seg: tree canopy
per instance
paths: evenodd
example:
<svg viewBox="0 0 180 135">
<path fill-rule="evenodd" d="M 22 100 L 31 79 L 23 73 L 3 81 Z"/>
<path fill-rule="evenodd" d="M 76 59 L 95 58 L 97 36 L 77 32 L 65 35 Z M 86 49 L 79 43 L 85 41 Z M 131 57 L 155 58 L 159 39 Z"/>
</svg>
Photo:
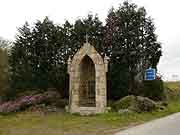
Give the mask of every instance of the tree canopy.
<svg viewBox="0 0 180 135">
<path fill-rule="evenodd" d="M 18 29 L 18 33 L 15 40 L 14 45 L 11 50 L 10 63 L 11 70 L 12 74 L 12 88 L 17 90 L 17 89 L 21 90 L 28 89 L 46 89 L 52 87 L 54 87 L 61 90 L 64 86 L 65 81 L 67 76 L 67 61 L 68 57 L 72 57 L 83 44 L 85 41 L 85 34 L 89 35 L 89 41 L 94 45 L 100 50 L 100 48 L 102 52 L 102 35 L 103 27 L 97 16 L 93 17 L 92 15 L 88 15 L 88 17 L 84 19 L 80 19 L 76 20 L 74 25 L 70 24 L 67 20 L 62 26 L 54 24 L 47 16 L 43 21 L 37 21 L 32 27 L 26 22 L 24 26 Z"/>
<path fill-rule="evenodd" d="M 118 75 L 125 74 L 128 84 L 128 88 L 129 92 L 133 94 L 133 90 L 136 76 L 147 68 L 150 67 L 156 68 L 160 58 L 161 54 L 161 44 L 157 40 L 157 36 L 155 33 L 155 27 L 151 17 L 148 17 L 145 9 L 142 7 L 139 8 L 136 4 L 126 1 L 121 5 L 120 5 L 118 9 L 111 9 L 106 20 L 105 33 L 105 47 L 108 53 L 111 58 L 111 72 L 110 72 L 112 80 L 113 80 L 115 74 L 113 74 L 117 72 L 119 73 L 116 77 L 114 81 L 117 82 Z M 116 85 L 114 89 L 119 85 L 117 84 L 113 84 Z M 124 71 L 121 67 L 125 68 Z M 124 73 L 120 72 L 123 70 Z M 119 84 L 122 85 L 124 84 Z"/>
<path fill-rule="evenodd" d="M 94 16 L 90 14 L 85 18 L 75 20 L 74 25 L 67 21 L 62 25 L 55 24 L 47 17 L 42 21 L 37 21 L 34 25 L 30 26 L 26 21 L 25 25 L 19 28 L 14 45 L 11 50 L 11 54 L 9 59 L 11 71 L 11 85 L 14 90 L 35 89 L 46 89 L 52 87 L 54 87 L 63 91 L 67 78 L 67 61 L 68 57 L 72 57 L 84 43 L 87 34 L 89 37 L 89 41 L 103 57 L 106 53 L 110 58 L 110 69 L 108 75 L 109 94 L 113 97 L 121 97 L 134 92 L 135 79 L 139 73 L 142 76 L 144 70 L 149 67 L 156 67 L 162 54 L 161 49 L 161 45 L 157 40 L 157 36 L 155 33 L 155 27 L 152 18 L 147 16 L 146 10 L 142 7 L 139 8 L 136 4 L 126 1 L 116 9 L 111 9 L 108 14 L 105 25 L 100 21 L 97 15 Z"/>
<path fill-rule="evenodd" d="M 63 46 L 62 46 L 64 42 L 63 40 L 64 36 L 62 30 L 61 32 L 61 27 L 57 26 L 51 21 L 46 17 L 41 23 L 41 21 L 37 21 L 34 25 L 34 27 L 30 27 L 28 23 L 27 23 L 22 27 L 18 29 L 18 33 L 14 45 L 11 50 L 10 63 L 11 70 L 12 74 L 12 84 L 15 89 L 35 88 L 44 89 L 49 87 L 53 87 L 63 83 L 62 81 L 64 77 L 65 64 L 64 59 L 64 54 L 60 52 L 63 48 Z M 53 80 L 52 78 L 53 75 Z"/>
</svg>

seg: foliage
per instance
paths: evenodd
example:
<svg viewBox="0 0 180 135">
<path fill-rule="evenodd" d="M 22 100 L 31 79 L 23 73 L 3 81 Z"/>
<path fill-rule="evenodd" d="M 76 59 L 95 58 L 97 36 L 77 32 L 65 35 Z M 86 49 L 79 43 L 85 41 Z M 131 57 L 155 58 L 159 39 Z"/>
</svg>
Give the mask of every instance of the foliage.
<svg viewBox="0 0 180 135">
<path fill-rule="evenodd" d="M 9 79 L 8 64 L 8 59 L 9 49 L 12 45 L 12 42 L 8 40 L 3 39 L 5 38 L 0 37 L 0 103 L 2 99 L 3 100 L 4 100 L 6 96 L 5 97 L 7 90 L 8 92 L 9 86 Z"/>
<path fill-rule="evenodd" d="M 77 47 L 75 47 L 76 49 L 79 48 L 86 42 L 86 34 L 88 37 L 88 42 L 93 45 L 100 54 L 103 54 L 104 50 L 103 41 L 104 33 L 104 28 L 101 21 L 99 19 L 97 15 L 94 16 L 90 14 L 85 18 L 83 19 L 79 19 L 75 21 L 74 28 L 73 32 L 75 40 L 74 45 L 75 43 Z M 74 51 L 76 52 L 78 50 Z"/>
<path fill-rule="evenodd" d="M 23 27 L 18 29 L 18 33 L 14 45 L 11 50 L 11 54 L 9 60 L 11 69 L 10 69 L 12 74 L 11 78 L 12 94 L 15 90 L 32 89 L 46 89 L 50 87 L 61 88 L 59 87 L 63 85 L 66 67 L 64 57 L 65 52 L 63 46 L 64 41 L 63 40 L 64 36 L 61 27 L 54 25 L 52 21 L 46 18 L 42 21 L 37 21 L 34 25 L 34 27 L 30 27 L 27 22 Z"/>
<path fill-rule="evenodd" d="M 112 80 L 112 85 L 119 85 L 119 89 L 114 89 L 118 86 L 113 86 L 113 91 L 124 91 L 124 88 L 121 88 L 123 80 L 125 78 L 128 83 L 128 87 L 126 87 L 126 91 L 132 95 L 134 91 L 135 77 L 140 73 L 142 77 L 144 70 L 149 67 L 156 67 L 159 61 L 161 54 L 161 45 L 157 40 L 157 36 L 155 33 L 155 27 L 151 18 L 147 16 L 146 10 L 142 7 L 139 8 L 136 4 L 125 1 L 122 6 L 121 4 L 118 9 L 111 9 L 106 20 L 105 33 L 104 44 L 105 42 L 105 49 L 111 59 L 112 63 L 110 69 L 115 70 L 119 73 L 122 71 L 122 67 L 128 70 L 126 74 L 122 74 L 122 79 L 118 81 L 122 83 L 113 83 L 114 81 L 118 79 L 118 76 L 114 76 L 113 72 L 110 72 L 110 76 L 111 80 Z M 120 67 L 118 69 L 117 63 Z"/>
<path fill-rule="evenodd" d="M 140 91 L 141 95 L 142 95 L 151 99 L 156 100 L 164 100 L 165 98 L 164 87 L 163 82 L 164 81 L 160 80 L 155 79 L 157 80 L 147 81 L 143 81 L 143 89 Z"/>
<path fill-rule="evenodd" d="M 68 79 L 67 74 L 67 66 L 66 62 L 68 58 L 75 54 L 80 47 L 82 46 L 85 41 L 85 35 L 88 34 L 90 38 L 89 37 L 89 42 L 93 43 L 97 48 L 101 48 L 103 27 L 97 16 L 93 17 L 92 15 L 88 15 L 88 17 L 84 19 L 80 19 L 76 20 L 75 24 L 73 25 L 66 21 L 62 26 L 56 25 L 46 17 L 43 21 L 37 21 L 31 28 L 27 22 L 23 27 L 18 29 L 18 33 L 14 45 L 11 50 L 11 54 L 9 60 L 11 69 L 11 86 L 12 88 L 9 95 L 12 96 L 20 92 L 25 90 L 23 89 L 46 89 L 50 87 L 56 88 L 61 90 L 61 92 L 65 94 L 68 93 L 68 89 L 63 87 L 66 82 L 66 79 Z"/>
<path fill-rule="evenodd" d="M 5 114 L 13 112 L 16 112 L 27 108 L 28 107 L 34 105 L 32 106 L 42 103 L 52 103 L 52 101 L 58 100 L 60 98 L 58 93 L 54 91 L 48 91 L 42 94 L 39 94 L 26 96 L 20 97 L 13 101 L 9 101 L 4 103 L 0 105 L 0 113 Z"/>
<path fill-rule="evenodd" d="M 7 50 L 5 49 L 1 49 L 0 47 L 0 98 L 1 96 L 0 102 L 5 98 L 6 92 L 9 88 L 9 80 L 8 65 L 8 57 Z"/>
<path fill-rule="evenodd" d="M 118 100 L 120 98 L 127 96 L 129 94 L 128 89 L 128 85 L 129 85 L 128 81 L 127 81 L 129 77 L 128 68 L 125 68 L 125 65 L 120 65 L 122 64 L 117 63 L 117 61 L 112 59 L 109 65 L 109 70 L 107 74 L 108 74 L 108 97 L 109 99 Z"/>
<path fill-rule="evenodd" d="M 110 63 L 108 77 L 109 98 L 117 99 L 121 97 L 126 96 L 129 94 L 134 94 L 135 82 L 135 78 L 139 73 L 142 78 L 145 69 L 150 66 L 156 68 L 156 67 L 161 55 L 161 45 L 157 40 L 157 36 L 155 33 L 155 27 L 151 18 L 147 16 L 145 8 L 139 8 L 136 4 L 125 1 L 119 8 L 110 10 L 106 20 L 106 24 L 104 27 L 97 15 L 94 16 L 90 14 L 85 18 L 76 20 L 74 24 L 72 24 L 67 21 L 62 25 L 56 25 L 46 17 L 43 21 L 37 21 L 32 27 L 27 23 L 22 27 L 18 29 L 18 33 L 11 51 L 10 59 L 9 59 L 11 75 L 11 90 L 8 95 L 12 96 L 26 89 L 41 89 L 45 90 L 52 87 L 60 90 L 63 95 L 68 96 L 68 90 L 67 59 L 73 56 L 83 44 L 86 40 L 86 35 L 88 35 L 88 40 L 97 50 L 103 57 L 107 54 L 111 58 Z"/>
</svg>

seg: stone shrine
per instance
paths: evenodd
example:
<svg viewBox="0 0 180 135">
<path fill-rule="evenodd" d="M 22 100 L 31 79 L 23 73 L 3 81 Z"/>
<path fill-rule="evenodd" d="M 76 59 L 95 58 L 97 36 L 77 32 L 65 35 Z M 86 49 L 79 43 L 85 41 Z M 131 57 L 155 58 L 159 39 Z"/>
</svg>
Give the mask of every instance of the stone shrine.
<svg viewBox="0 0 180 135">
<path fill-rule="evenodd" d="M 101 56 L 95 49 L 87 40 L 86 42 L 74 56 L 72 60 L 69 57 L 68 61 L 68 72 L 70 80 L 69 101 L 68 111 L 71 113 L 79 113 L 82 115 L 87 115 L 92 114 L 101 113 L 105 112 L 107 103 L 106 74 L 108 70 L 108 62 L 109 58 L 105 55 L 104 60 Z"/>
</svg>

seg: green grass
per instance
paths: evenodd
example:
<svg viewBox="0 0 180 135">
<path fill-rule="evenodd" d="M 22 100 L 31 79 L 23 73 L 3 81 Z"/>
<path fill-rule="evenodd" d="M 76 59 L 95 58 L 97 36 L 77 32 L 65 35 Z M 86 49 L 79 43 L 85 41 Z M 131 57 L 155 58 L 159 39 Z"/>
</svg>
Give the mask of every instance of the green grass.
<svg viewBox="0 0 180 135">
<path fill-rule="evenodd" d="M 166 116 L 173 113 L 180 112 L 180 97 L 178 100 L 178 98 L 175 100 L 170 100 L 168 107 L 164 110 L 160 111 L 156 111 L 147 113 L 134 113 L 120 114 L 111 112 L 111 113 L 102 114 L 94 116 L 88 116 L 84 117 L 76 115 L 72 115 L 67 113 L 62 112 L 45 114 L 39 113 L 26 112 L 16 113 L 8 115 L 3 115 L 5 116 L 0 115 L 0 135 L 112 135 L 113 133 L 125 128 L 146 122 L 155 119 Z M 180 92 L 180 87 L 179 83 L 174 83 L 178 88 L 171 90 L 175 90 Z M 164 84 L 169 87 L 173 88 L 176 87 L 171 84 L 172 83 L 169 84 Z"/>
<path fill-rule="evenodd" d="M 25 112 L 8 115 L 4 116 L 0 116 L 0 135 L 65 135 L 81 135 L 85 134 L 88 135 L 92 135 L 101 134 L 108 135 L 112 134 L 117 131 L 128 126 L 130 126 L 146 122 L 147 121 L 162 117 L 180 111 L 180 100 L 175 102 L 171 102 L 169 105 L 165 110 L 161 111 L 157 111 L 149 113 L 142 113 L 140 114 L 136 113 L 122 114 L 114 113 L 110 113 L 93 116 L 84 117 L 76 115 L 71 115 L 67 113 L 61 113 L 63 112 L 55 113 L 51 113 L 46 115 L 39 113 Z"/>
<path fill-rule="evenodd" d="M 176 90 L 180 91 L 180 82 L 178 81 L 176 82 L 166 82 L 164 83 L 165 87 L 167 87 L 171 89 L 172 90 Z"/>
<path fill-rule="evenodd" d="M 165 91 L 169 101 L 175 100 L 175 101 L 180 99 L 180 82 L 166 82 L 164 83 L 165 89 L 167 91 Z"/>
</svg>

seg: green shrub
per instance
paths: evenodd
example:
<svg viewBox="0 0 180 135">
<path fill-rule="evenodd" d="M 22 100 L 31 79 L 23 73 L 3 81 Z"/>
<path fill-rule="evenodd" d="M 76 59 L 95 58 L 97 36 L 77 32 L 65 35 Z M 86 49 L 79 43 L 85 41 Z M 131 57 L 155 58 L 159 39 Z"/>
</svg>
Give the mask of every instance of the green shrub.
<svg viewBox="0 0 180 135">
<path fill-rule="evenodd" d="M 165 95 L 164 90 L 163 82 L 162 80 L 158 80 L 156 79 L 157 80 L 147 81 L 143 81 L 143 88 L 140 93 L 142 96 L 150 98 L 150 99 L 158 101 L 159 100 L 163 100 L 165 99 Z"/>
<path fill-rule="evenodd" d="M 129 93 L 128 94 L 129 85 L 128 87 L 129 83 L 129 78 L 128 67 L 125 66 L 127 65 L 120 64 L 116 62 L 118 61 L 114 61 L 112 60 L 109 66 L 109 70 L 107 80 L 108 78 L 108 92 L 107 90 L 108 95 L 108 99 L 115 100 L 117 100 L 128 95 Z"/>
<path fill-rule="evenodd" d="M 6 93 L 9 87 L 9 83 L 8 72 L 8 60 L 7 51 L 3 49 L 0 48 L 0 95 L 1 99 L 5 97 L 5 93 Z"/>
<path fill-rule="evenodd" d="M 0 103 L 0 113 L 3 114 L 7 114 L 12 112 L 16 112 L 19 111 L 24 110 L 31 106 L 35 106 L 39 104 L 49 105 L 54 103 L 58 100 L 59 100 L 61 96 L 59 94 L 57 91 L 49 91 L 39 94 L 31 95 L 27 96 L 23 96 L 15 99 L 15 100 L 2 103 L 1 105 Z"/>
</svg>

